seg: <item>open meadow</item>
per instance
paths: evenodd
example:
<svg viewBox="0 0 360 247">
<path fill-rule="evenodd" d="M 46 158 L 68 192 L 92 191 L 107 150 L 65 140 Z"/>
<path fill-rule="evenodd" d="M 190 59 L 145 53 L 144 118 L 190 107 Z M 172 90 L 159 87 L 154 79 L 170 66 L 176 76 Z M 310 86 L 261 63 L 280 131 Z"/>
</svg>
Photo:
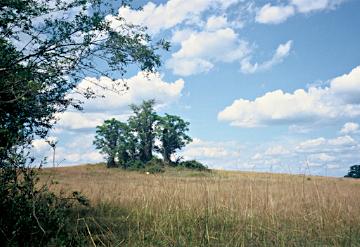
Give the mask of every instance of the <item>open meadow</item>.
<svg viewBox="0 0 360 247">
<path fill-rule="evenodd" d="M 57 192 L 79 191 L 89 199 L 91 204 L 90 208 L 79 208 L 74 214 L 74 228 L 87 246 L 360 246 L 360 181 L 352 179 L 318 177 L 297 175 L 254 173 L 222 171 L 201 172 L 186 170 L 167 169 L 165 173 L 153 175 L 116 169 L 108 169 L 103 165 L 86 165 L 74 167 L 51 168 L 41 171 L 41 181 L 53 180 L 50 190 Z"/>
</svg>

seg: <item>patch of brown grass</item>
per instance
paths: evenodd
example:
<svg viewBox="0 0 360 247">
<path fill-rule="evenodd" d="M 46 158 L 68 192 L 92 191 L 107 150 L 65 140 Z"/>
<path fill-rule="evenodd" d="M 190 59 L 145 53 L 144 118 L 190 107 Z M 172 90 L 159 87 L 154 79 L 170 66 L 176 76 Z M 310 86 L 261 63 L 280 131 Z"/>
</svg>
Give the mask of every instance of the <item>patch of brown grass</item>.
<svg viewBox="0 0 360 247">
<path fill-rule="evenodd" d="M 148 175 L 136 172 L 129 172 L 117 169 L 108 169 L 101 165 L 88 165 L 76 167 L 45 169 L 42 177 L 52 176 L 57 183 L 50 187 L 55 191 L 80 191 L 90 199 L 94 208 L 83 217 L 88 222 L 94 243 L 100 246 L 158 246 L 360 246 L 360 181 L 351 179 L 330 178 L 295 175 L 215 171 L 208 173 L 170 169 L 163 174 L 155 175 Z"/>
</svg>

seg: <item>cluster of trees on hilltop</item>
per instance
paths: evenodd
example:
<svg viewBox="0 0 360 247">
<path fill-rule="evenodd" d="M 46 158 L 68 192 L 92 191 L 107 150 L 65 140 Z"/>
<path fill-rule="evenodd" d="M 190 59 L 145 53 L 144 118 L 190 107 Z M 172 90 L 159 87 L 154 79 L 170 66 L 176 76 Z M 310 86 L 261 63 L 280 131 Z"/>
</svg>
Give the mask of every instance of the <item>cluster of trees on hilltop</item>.
<svg viewBox="0 0 360 247">
<path fill-rule="evenodd" d="M 172 158 L 176 152 L 184 147 L 193 140 L 187 133 L 189 130 L 189 122 L 185 121 L 178 116 L 167 114 L 163 116 L 158 115 L 154 109 L 155 100 L 148 100 L 139 105 L 129 105 L 134 114 L 128 118 L 127 123 L 119 121 L 113 118 L 105 121 L 101 126 L 97 126 L 96 134 L 94 144 L 99 151 L 106 155 L 108 168 L 115 167 L 138 169 L 143 168 L 148 165 L 159 164 L 159 159 L 154 157 L 154 153 L 161 154 L 162 158 L 161 164 L 175 166 L 179 165 L 202 170 L 207 168 L 195 161 L 180 162 L 180 157 L 173 161 Z"/>
</svg>

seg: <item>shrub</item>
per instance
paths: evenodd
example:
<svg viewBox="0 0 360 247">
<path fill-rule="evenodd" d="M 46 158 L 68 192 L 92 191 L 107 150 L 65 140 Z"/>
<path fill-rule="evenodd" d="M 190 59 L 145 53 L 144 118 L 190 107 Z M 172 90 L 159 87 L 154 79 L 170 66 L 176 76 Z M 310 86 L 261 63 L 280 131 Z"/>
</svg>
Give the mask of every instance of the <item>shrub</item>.
<svg viewBox="0 0 360 247">
<path fill-rule="evenodd" d="M 132 160 L 134 161 L 130 161 L 128 165 L 128 169 L 131 170 L 141 170 L 145 168 L 145 167 L 144 163 L 139 160 Z"/>
<path fill-rule="evenodd" d="M 202 171 L 209 171 L 208 167 L 199 162 L 195 160 L 188 160 L 190 161 L 186 161 L 180 162 L 180 166 L 190 169 L 192 169 Z"/>
<path fill-rule="evenodd" d="M 148 172 L 152 174 L 159 173 L 161 173 L 165 171 L 164 168 L 165 164 L 163 160 L 159 158 L 155 157 L 153 157 L 150 161 L 146 163 L 145 168 L 145 172 Z"/>
<path fill-rule="evenodd" d="M 63 194 L 58 196 L 48 190 L 47 184 L 41 186 L 37 185 L 38 177 L 34 169 L 26 168 L 11 169 L 3 167 L 0 171 L 0 230 L 0 241 L 3 246 L 43 246 L 52 243 L 58 246 L 63 244 L 70 245 L 68 244 L 79 245 L 79 240 L 76 239 L 76 235 L 72 230 L 73 223 L 72 211 L 75 207 L 75 202 L 87 206 L 89 205 L 88 200 L 79 193 L 74 191 L 70 197 Z"/>
<path fill-rule="evenodd" d="M 163 173 L 165 171 L 163 166 L 162 166 L 158 164 L 154 165 L 146 166 L 145 171 L 146 172 L 148 172 L 152 174 L 159 173 Z"/>
<path fill-rule="evenodd" d="M 153 157 L 150 161 L 146 163 L 146 166 L 158 166 L 162 167 L 165 166 L 165 162 L 161 159 L 156 157 Z"/>
</svg>

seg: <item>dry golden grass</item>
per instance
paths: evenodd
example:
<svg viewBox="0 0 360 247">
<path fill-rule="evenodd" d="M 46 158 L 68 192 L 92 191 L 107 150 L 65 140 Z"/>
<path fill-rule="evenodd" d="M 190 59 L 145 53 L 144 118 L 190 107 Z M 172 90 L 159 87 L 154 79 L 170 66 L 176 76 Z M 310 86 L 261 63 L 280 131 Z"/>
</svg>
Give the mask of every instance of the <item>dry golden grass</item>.
<svg viewBox="0 0 360 247">
<path fill-rule="evenodd" d="M 91 200 L 93 208 L 86 213 L 79 215 L 86 222 L 87 232 L 91 245 L 104 246 L 360 246 L 360 181 L 351 179 L 313 177 L 293 175 L 216 171 L 210 172 L 179 171 L 171 169 L 160 175 L 148 175 L 136 172 L 128 172 L 117 169 L 108 169 L 101 165 L 82 166 L 65 168 L 45 169 L 42 173 L 43 180 L 50 175 L 57 183 L 51 186 L 51 190 L 80 191 Z"/>
</svg>

